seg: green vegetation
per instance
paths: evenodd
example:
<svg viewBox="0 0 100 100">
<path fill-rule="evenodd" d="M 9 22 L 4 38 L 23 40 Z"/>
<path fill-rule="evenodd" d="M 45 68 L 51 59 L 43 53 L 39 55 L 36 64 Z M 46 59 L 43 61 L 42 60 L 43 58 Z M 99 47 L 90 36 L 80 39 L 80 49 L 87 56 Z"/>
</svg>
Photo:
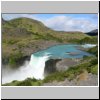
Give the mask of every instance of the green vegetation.
<svg viewBox="0 0 100 100">
<path fill-rule="evenodd" d="M 16 80 L 10 83 L 4 84 L 3 86 L 7 85 L 8 86 L 39 86 L 43 83 L 42 82 L 41 80 L 37 80 L 33 78 L 28 78 L 23 81 L 16 81 Z"/>
<path fill-rule="evenodd" d="M 14 66 L 14 67 L 19 65 L 18 64 L 18 63 L 21 59 L 23 55 L 21 52 L 17 52 L 16 54 L 11 54 L 9 58 L 9 65 Z"/>
<path fill-rule="evenodd" d="M 35 36 L 35 39 L 39 39 L 48 40 L 53 40 L 59 42 L 63 42 L 62 39 L 59 38 L 54 36 L 53 35 L 48 33 L 44 35 L 40 34 L 36 32 L 37 33 L 33 33 L 33 36 Z"/>
<path fill-rule="evenodd" d="M 33 78 L 34 79 L 28 78 L 26 80 L 17 82 L 15 84 L 18 86 L 37 86 L 41 85 L 41 81 L 38 81 Z"/>
<path fill-rule="evenodd" d="M 94 74 L 98 74 L 98 64 L 91 67 L 91 73 Z"/>
<path fill-rule="evenodd" d="M 91 48 L 88 50 L 86 51 L 97 56 L 98 58 L 98 46 Z"/>
<path fill-rule="evenodd" d="M 70 39 L 69 42 L 80 44 L 86 44 L 84 43 L 89 44 L 87 43 L 94 44 L 98 44 L 98 40 L 96 36 L 91 36 L 93 37 L 87 36 L 89 37 L 85 37 L 82 39 Z"/>
<path fill-rule="evenodd" d="M 18 42 L 17 40 L 11 39 L 9 40 L 3 40 L 3 43 L 10 45 L 12 45 Z"/>
<path fill-rule="evenodd" d="M 97 37 L 93 36 L 95 37 L 86 37 L 78 41 L 80 44 L 88 43 L 93 44 L 97 44 L 98 42 L 98 41 Z"/>
<path fill-rule="evenodd" d="M 43 83 L 51 82 L 55 80 L 60 81 L 64 81 L 65 77 L 64 76 L 64 72 L 55 72 L 55 73 L 48 75 L 43 81 Z"/>
</svg>

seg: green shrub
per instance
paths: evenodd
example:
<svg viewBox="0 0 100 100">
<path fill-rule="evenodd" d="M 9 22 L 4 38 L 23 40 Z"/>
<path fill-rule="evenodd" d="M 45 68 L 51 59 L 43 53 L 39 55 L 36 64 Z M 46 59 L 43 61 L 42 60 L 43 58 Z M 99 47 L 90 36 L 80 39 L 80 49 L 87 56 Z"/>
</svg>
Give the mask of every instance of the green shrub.
<svg viewBox="0 0 100 100">
<path fill-rule="evenodd" d="M 98 39 L 95 37 L 86 37 L 84 38 L 79 41 L 77 41 L 81 44 L 88 43 L 97 44 L 98 43 Z"/>
<path fill-rule="evenodd" d="M 93 54 L 96 56 L 98 56 L 98 46 L 91 48 L 88 50 L 86 51 Z"/>
<path fill-rule="evenodd" d="M 89 71 L 93 74 L 98 74 L 98 65 L 95 65 L 91 67 L 91 71 Z"/>
<path fill-rule="evenodd" d="M 11 45 L 16 43 L 18 41 L 16 40 L 10 40 L 9 39 L 8 44 L 12 44 Z"/>
<path fill-rule="evenodd" d="M 55 72 L 55 73 L 48 75 L 43 81 L 43 83 L 52 82 L 53 80 L 62 81 L 64 80 L 64 76 L 63 78 L 64 74 L 63 72 Z"/>
<path fill-rule="evenodd" d="M 9 65 L 13 66 L 17 66 L 15 65 L 18 64 L 19 60 L 20 59 L 24 56 L 23 55 L 20 51 L 18 52 L 14 53 L 16 54 L 11 54 L 9 58 Z"/>
<path fill-rule="evenodd" d="M 16 63 L 16 59 L 14 57 L 10 57 L 12 58 L 9 58 L 9 64 L 11 65 L 15 65 Z"/>
<path fill-rule="evenodd" d="M 17 86 L 32 86 L 32 85 L 31 81 L 27 80 L 23 81 L 22 81 L 18 83 L 17 82 Z"/>
</svg>

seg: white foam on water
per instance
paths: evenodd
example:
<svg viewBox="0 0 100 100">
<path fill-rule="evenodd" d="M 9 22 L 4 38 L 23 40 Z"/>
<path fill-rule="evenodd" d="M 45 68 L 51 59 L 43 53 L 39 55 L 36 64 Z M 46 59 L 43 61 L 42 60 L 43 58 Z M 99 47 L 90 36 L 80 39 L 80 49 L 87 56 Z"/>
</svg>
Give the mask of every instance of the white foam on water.
<svg viewBox="0 0 100 100">
<path fill-rule="evenodd" d="M 49 58 L 50 56 L 47 52 L 46 55 L 45 53 L 43 57 L 40 57 L 34 56 L 32 53 L 31 58 L 29 62 L 27 60 L 23 66 L 22 66 L 17 70 L 12 72 L 7 75 L 7 74 L 2 76 L 2 84 L 12 82 L 14 80 L 20 80 L 18 81 L 25 80 L 27 78 L 33 78 L 33 77 L 38 80 L 40 79 L 44 79 L 44 75 L 45 63 Z"/>
<path fill-rule="evenodd" d="M 91 48 L 97 46 L 96 44 L 85 44 L 81 46 L 84 48 Z"/>
</svg>

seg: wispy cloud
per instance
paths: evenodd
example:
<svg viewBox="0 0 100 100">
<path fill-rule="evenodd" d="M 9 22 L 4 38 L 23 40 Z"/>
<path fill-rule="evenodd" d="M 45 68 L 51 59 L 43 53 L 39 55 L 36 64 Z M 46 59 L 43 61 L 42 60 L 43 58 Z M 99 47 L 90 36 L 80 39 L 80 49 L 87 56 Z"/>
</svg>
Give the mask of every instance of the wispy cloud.
<svg viewBox="0 0 100 100">
<path fill-rule="evenodd" d="M 57 17 L 53 17 L 44 21 L 45 25 L 56 30 L 57 30 L 61 31 L 59 30 L 66 31 L 81 31 L 85 32 L 90 31 L 97 28 L 97 24 L 95 24 L 90 20 L 83 18 L 76 18 L 64 16 L 55 16 Z"/>
<path fill-rule="evenodd" d="M 61 14 L 61 15 L 56 16 L 52 16 L 48 18 L 49 17 L 41 17 L 41 14 L 37 15 L 39 14 L 3 14 L 2 17 L 7 20 L 13 19 L 14 18 L 25 17 L 38 20 L 43 22 L 44 24 L 50 28 L 55 29 L 53 30 L 64 31 L 78 31 L 87 32 L 92 30 L 98 28 L 98 24 L 94 22 L 96 21 L 94 20 L 97 20 L 97 15 L 94 15 L 93 18 L 85 18 L 85 16 L 81 17 L 74 17 Z M 44 14 L 44 16 L 48 16 L 48 14 Z"/>
</svg>

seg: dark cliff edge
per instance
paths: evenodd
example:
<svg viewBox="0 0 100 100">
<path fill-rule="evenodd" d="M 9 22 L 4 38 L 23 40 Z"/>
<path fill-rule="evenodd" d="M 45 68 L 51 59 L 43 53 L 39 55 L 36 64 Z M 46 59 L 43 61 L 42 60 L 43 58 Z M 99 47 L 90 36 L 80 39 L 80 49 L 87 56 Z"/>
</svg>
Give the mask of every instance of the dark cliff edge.
<svg viewBox="0 0 100 100">
<path fill-rule="evenodd" d="M 51 73 L 58 71 L 57 70 L 56 66 L 57 62 L 61 61 L 61 59 L 51 59 L 47 61 L 46 60 L 44 72 L 45 76 L 46 76 Z"/>
</svg>

